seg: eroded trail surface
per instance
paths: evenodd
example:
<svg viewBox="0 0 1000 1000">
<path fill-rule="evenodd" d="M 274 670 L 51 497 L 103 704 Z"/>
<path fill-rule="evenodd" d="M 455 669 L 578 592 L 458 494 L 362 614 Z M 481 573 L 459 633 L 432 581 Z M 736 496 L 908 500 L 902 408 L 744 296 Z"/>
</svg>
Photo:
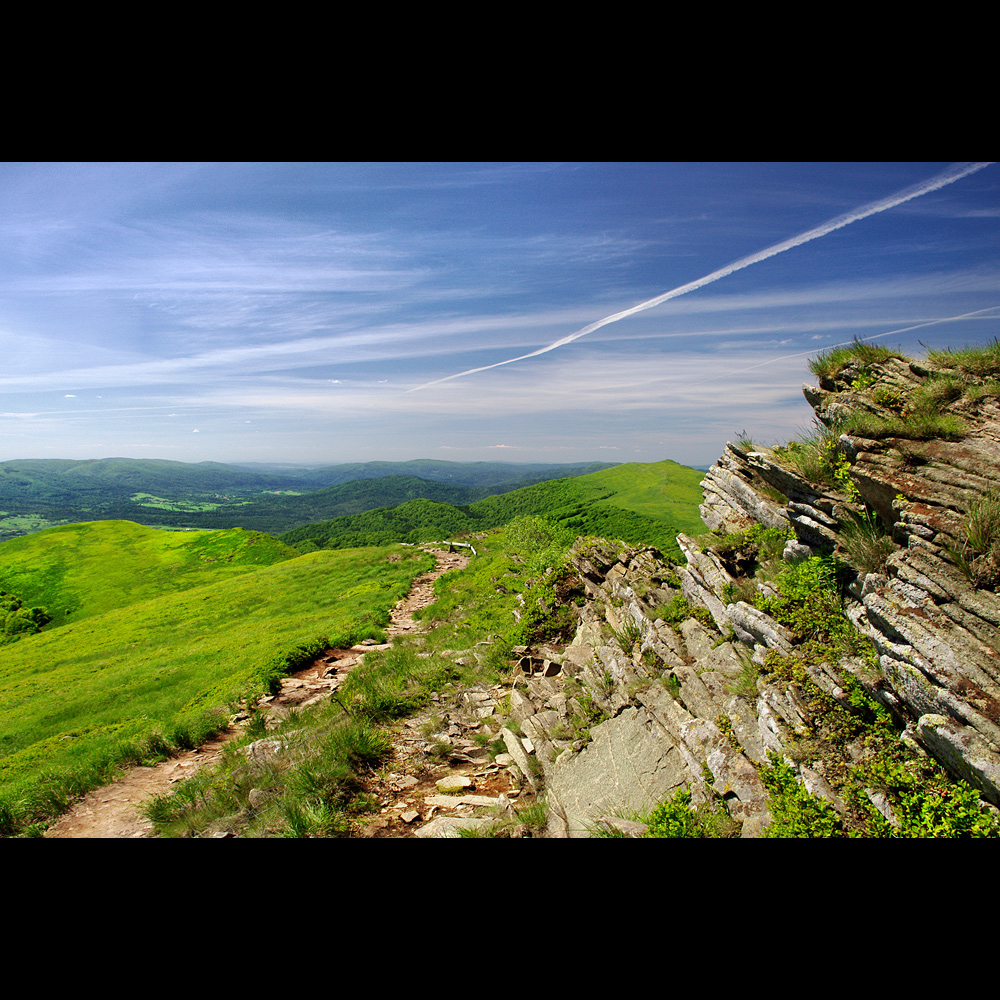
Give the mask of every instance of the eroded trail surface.
<svg viewBox="0 0 1000 1000">
<path fill-rule="evenodd" d="M 51 838 L 144 838 L 152 835 L 152 825 L 141 812 L 141 806 L 147 800 L 169 791 L 172 784 L 190 777 L 199 767 L 218 761 L 223 745 L 243 732 L 238 722 L 210 742 L 151 767 L 139 766 L 132 768 L 118 781 L 90 792 L 50 826 L 44 836 Z M 281 693 L 260 701 L 260 709 L 277 718 L 282 717 L 289 709 L 306 707 L 330 696 L 367 650 L 386 647 L 369 642 L 347 649 L 329 649 L 312 664 L 283 680 Z M 395 636 L 411 634 L 419 629 L 413 613 L 433 603 L 433 582 L 447 570 L 464 567 L 469 561 L 469 554 L 428 548 L 437 560 L 436 566 L 426 574 L 415 579 L 410 591 L 391 612 L 391 625 L 386 629 L 390 642 Z"/>
</svg>

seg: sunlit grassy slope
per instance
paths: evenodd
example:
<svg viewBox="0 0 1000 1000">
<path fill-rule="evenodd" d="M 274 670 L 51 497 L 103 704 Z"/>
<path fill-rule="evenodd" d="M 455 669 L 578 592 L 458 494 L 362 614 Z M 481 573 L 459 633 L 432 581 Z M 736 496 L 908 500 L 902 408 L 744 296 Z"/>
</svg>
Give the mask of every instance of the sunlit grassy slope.
<svg viewBox="0 0 1000 1000">
<path fill-rule="evenodd" d="M 125 521 L 100 521 L 61 526 L 0 543 L 0 590 L 17 595 L 25 606 L 45 606 L 57 626 L 172 592 L 177 592 L 235 576 L 297 556 L 295 551 L 269 535 L 238 529 L 212 531 L 168 532 Z"/>
<path fill-rule="evenodd" d="M 629 463 L 569 480 L 558 480 L 537 484 L 507 495 L 489 498 L 471 506 L 478 516 L 495 510 L 499 513 L 517 505 L 517 513 L 546 514 L 556 520 L 567 520 L 567 513 L 575 508 L 578 513 L 570 516 L 584 519 L 593 508 L 606 505 L 635 513 L 685 533 L 702 533 L 705 529 L 697 508 L 703 498 L 700 482 L 705 474 L 667 459 L 656 463 Z"/>
<path fill-rule="evenodd" d="M 180 747 L 201 738 L 219 723 L 218 708 L 245 691 L 264 689 L 275 676 L 332 643 L 350 643 L 379 632 L 392 605 L 408 591 L 412 577 L 430 567 L 432 559 L 416 549 L 374 549 L 318 552 L 248 571 L 239 576 L 155 598 L 29 636 L 0 649 L 0 827 L 11 811 L 41 816 L 59 809 L 52 788 L 77 790 L 97 783 L 115 761 L 135 756 L 135 747 L 155 734 Z"/>
</svg>

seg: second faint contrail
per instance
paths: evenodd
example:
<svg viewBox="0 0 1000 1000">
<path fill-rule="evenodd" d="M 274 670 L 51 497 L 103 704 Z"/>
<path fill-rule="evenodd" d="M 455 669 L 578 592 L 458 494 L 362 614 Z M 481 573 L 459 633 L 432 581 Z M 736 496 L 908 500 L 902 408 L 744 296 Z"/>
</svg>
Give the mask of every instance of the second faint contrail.
<svg viewBox="0 0 1000 1000">
<path fill-rule="evenodd" d="M 407 391 L 412 392 L 448 381 L 538 356 L 570 343 L 603 327 L 695 290 L 752 265 L 826 235 L 836 230 L 946 186 L 988 166 L 990 162 L 957 163 L 934 177 L 879 200 L 860 207 L 789 239 L 731 263 L 703 277 L 597 321 L 544 347 L 524 355 L 458 373 L 420 385 Z"/>
</svg>

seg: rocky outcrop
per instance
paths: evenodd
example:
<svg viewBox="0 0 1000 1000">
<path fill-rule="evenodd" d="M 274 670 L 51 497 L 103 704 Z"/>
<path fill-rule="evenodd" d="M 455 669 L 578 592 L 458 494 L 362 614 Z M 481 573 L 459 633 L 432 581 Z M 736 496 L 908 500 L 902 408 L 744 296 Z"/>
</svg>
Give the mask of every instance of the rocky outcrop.
<svg viewBox="0 0 1000 1000">
<path fill-rule="evenodd" d="M 951 408 L 962 420 L 960 440 L 914 439 L 904 422 L 907 394 L 925 392 L 936 374 L 928 368 L 893 358 L 881 365 L 848 368 L 838 379 L 803 388 L 817 415 L 817 440 L 797 446 L 754 449 L 731 443 L 704 479 L 703 519 L 719 535 L 760 527 L 788 531 L 781 557 L 789 563 L 829 553 L 856 573 L 843 607 L 859 634 L 874 643 L 878 661 L 845 655 L 837 663 L 798 658 L 802 638 L 754 605 L 740 588 L 753 585 L 753 576 L 725 546 L 703 545 L 684 535 L 677 537 L 686 565 L 670 567 L 655 552 L 606 543 L 578 544 L 571 557 L 590 598 L 573 644 L 547 661 L 559 670 L 526 672 L 517 685 L 517 715 L 542 755 L 551 836 L 580 837 L 610 823 L 620 830 L 682 786 L 692 792 L 692 803 L 722 802 L 744 836 L 758 836 L 769 823 L 768 798 L 758 773 L 771 752 L 791 763 L 804 787 L 847 814 L 821 753 L 803 755 L 801 748 L 822 743 L 817 693 L 850 706 L 849 683 L 858 683 L 895 718 L 900 744 L 931 756 L 954 776 L 974 786 L 985 803 L 1000 804 L 1000 601 L 991 583 L 1000 571 L 971 540 L 972 522 L 1000 486 L 1000 405 L 993 396 L 952 399 Z M 840 434 L 840 422 L 863 409 L 880 435 Z M 701 615 L 667 622 L 659 611 L 683 599 Z M 899 826 L 884 792 L 873 788 L 865 794 L 891 825 Z M 775 655 L 798 666 L 775 670 Z M 767 662 L 771 672 L 752 669 Z"/>
<path fill-rule="evenodd" d="M 795 457 L 788 449 L 744 450 L 731 444 L 706 478 L 706 523 L 732 532 L 749 520 L 769 526 L 776 523 L 771 507 L 774 489 L 789 498 L 782 511 L 798 542 L 814 551 L 832 552 L 849 563 L 859 563 L 850 535 L 858 516 L 866 516 L 896 543 L 880 574 L 868 574 L 861 565 L 848 612 L 858 629 L 878 648 L 882 675 L 872 691 L 905 722 L 912 723 L 919 743 L 951 770 L 975 785 L 986 799 L 1000 806 L 1000 631 L 1000 599 L 993 590 L 988 554 L 977 550 L 970 540 L 971 522 L 1000 486 L 1000 402 L 991 394 L 963 393 L 949 373 L 893 357 L 879 364 L 849 364 L 837 376 L 803 388 L 821 427 L 830 428 L 827 447 L 840 463 L 836 486 L 810 481 L 789 467 Z M 944 440 L 906 426 L 916 398 L 934 389 L 940 396 L 939 410 L 956 416 L 963 429 Z M 851 433 L 835 435 L 844 421 L 861 412 L 882 423 L 877 438 Z M 708 587 L 701 603 L 717 616 L 717 588 L 701 574 Z M 746 642 L 747 622 L 729 614 L 739 637 Z"/>
<path fill-rule="evenodd" d="M 629 837 L 645 830 L 640 818 L 683 788 L 693 808 L 725 815 L 730 833 L 757 838 L 772 824 L 774 804 L 763 781 L 770 764 L 784 761 L 807 791 L 823 800 L 844 823 L 857 822 L 859 793 L 893 831 L 901 826 L 887 787 L 848 786 L 843 775 L 870 762 L 864 737 L 842 737 L 846 716 L 884 706 L 881 733 L 912 762 L 932 758 L 992 806 L 1000 806 L 1000 602 L 992 581 L 1000 578 L 1000 500 L 996 500 L 997 553 L 974 530 L 1000 489 L 1000 406 L 995 395 L 948 390 L 947 410 L 960 419 L 943 439 L 916 432 L 904 420 L 937 376 L 931 369 L 895 358 L 878 364 L 854 365 L 803 390 L 818 419 L 815 441 L 769 448 L 730 444 L 704 479 L 702 515 L 715 537 L 677 537 L 685 563 L 673 566 L 655 550 L 601 540 L 578 540 L 568 559 L 586 599 L 573 609 L 579 620 L 571 642 L 516 650 L 508 714 L 502 718 L 503 691 L 491 690 L 486 716 L 448 718 L 450 730 L 502 740 L 505 750 L 492 762 L 470 761 L 477 782 L 492 790 L 502 772 L 504 797 L 545 796 L 548 837 L 577 838 L 611 830 Z M 835 555 L 846 594 L 842 610 L 854 627 L 859 648 L 826 652 L 808 641 L 810 621 L 782 625 L 774 565 L 800 564 L 814 555 Z M 770 531 L 769 572 L 757 573 L 765 557 L 755 541 Z M 455 836 L 455 818 L 420 835 Z M 459 800 L 426 799 L 436 809 L 460 810 Z"/>
</svg>

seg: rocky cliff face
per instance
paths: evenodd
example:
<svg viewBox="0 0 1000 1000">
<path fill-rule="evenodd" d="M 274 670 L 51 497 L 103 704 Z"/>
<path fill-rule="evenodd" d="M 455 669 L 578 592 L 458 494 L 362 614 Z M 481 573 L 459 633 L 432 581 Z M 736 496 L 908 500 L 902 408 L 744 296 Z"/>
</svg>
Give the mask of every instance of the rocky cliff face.
<svg viewBox="0 0 1000 1000">
<path fill-rule="evenodd" d="M 702 517 L 715 534 L 707 539 L 678 538 L 687 565 L 671 567 L 656 552 L 603 543 L 577 544 L 571 560 L 588 593 L 574 643 L 539 660 L 556 665 L 545 671 L 527 665 L 511 707 L 544 767 L 552 836 L 583 836 L 648 810 L 683 786 L 704 809 L 721 806 L 743 836 L 758 836 L 772 824 L 779 769 L 791 767 L 800 786 L 827 804 L 833 821 L 846 833 L 904 830 L 915 799 L 904 775 L 941 773 L 971 785 L 987 809 L 1000 805 L 1000 604 L 993 587 L 1000 570 L 1000 385 L 946 357 L 936 365 L 848 351 L 803 390 L 817 417 L 812 440 L 767 448 L 732 442 L 705 478 Z M 928 778 L 941 802 L 956 793 Z"/>
</svg>

